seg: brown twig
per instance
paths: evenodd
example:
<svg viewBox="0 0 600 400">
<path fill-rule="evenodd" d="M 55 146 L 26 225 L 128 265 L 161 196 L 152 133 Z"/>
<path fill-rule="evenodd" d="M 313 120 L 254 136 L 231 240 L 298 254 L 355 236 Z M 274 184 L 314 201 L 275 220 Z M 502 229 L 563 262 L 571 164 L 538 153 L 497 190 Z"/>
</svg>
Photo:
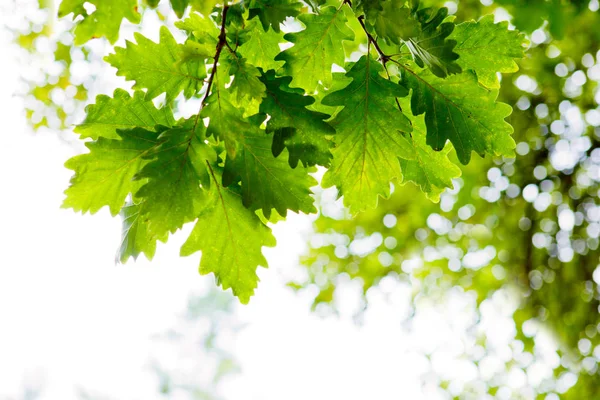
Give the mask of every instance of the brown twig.
<svg viewBox="0 0 600 400">
<path fill-rule="evenodd" d="M 370 45 L 372 44 L 376 50 L 379 55 L 380 59 L 385 70 L 389 80 L 391 81 L 391 77 L 387 68 L 387 62 L 391 60 L 391 56 L 386 55 L 380 47 L 376 40 L 368 31 L 364 22 L 364 15 L 359 15 L 361 16 L 356 17 L 360 24 L 368 39 L 369 49 L 368 51 L 370 52 Z M 399 110 L 402 111 L 402 108 L 397 98 L 395 98 L 395 101 Z M 343 3 L 347 4 L 352 8 L 352 4 L 351 0 L 344 0 Z"/>
<path fill-rule="evenodd" d="M 364 22 L 364 15 L 357 16 L 357 18 L 363 30 L 367 36 L 369 42 L 374 46 L 377 51 L 384 66 L 390 58 L 390 56 L 386 55 L 383 51 L 378 44 L 376 39 L 369 33 Z M 352 4 L 351 0 L 344 0 L 343 4 L 344 3 L 348 5 L 352 8 Z"/>
<path fill-rule="evenodd" d="M 206 105 L 207 99 L 210 94 L 213 82 L 217 71 L 218 63 L 223 47 L 226 46 L 231 50 L 231 49 L 226 39 L 226 32 L 225 30 L 227 13 L 229 9 L 229 7 L 226 2 L 223 9 L 222 17 L 222 21 L 214 58 L 214 61 L 210 76 L 209 77 L 206 90 L 204 95 L 201 101 L 200 109 L 197 115 L 194 123 L 194 127 L 192 131 L 195 132 L 200 119 L 200 113 L 203 107 Z"/>
<path fill-rule="evenodd" d="M 357 17 L 358 20 L 369 41 L 375 48 L 380 57 L 380 59 L 384 66 L 390 59 L 390 57 L 384 53 L 377 42 L 377 41 L 368 31 L 364 23 L 364 15 L 362 15 Z"/>
</svg>

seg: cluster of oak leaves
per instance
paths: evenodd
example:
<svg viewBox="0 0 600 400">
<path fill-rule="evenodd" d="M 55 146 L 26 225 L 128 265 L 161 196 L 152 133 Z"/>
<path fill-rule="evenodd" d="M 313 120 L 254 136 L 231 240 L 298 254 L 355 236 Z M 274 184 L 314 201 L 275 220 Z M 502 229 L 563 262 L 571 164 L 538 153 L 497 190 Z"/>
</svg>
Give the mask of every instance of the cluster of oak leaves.
<svg viewBox="0 0 600 400">
<path fill-rule="evenodd" d="M 496 101 L 499 86 L 498 73 L 514 72 L 527 44 L 527 39 L 504 23 L 495 24 L 492 15 L 477 21 L 456 23 L 445 8 L 434 10 L 406 0 L 316 0 L 303 3 L 292 0 L 248 0 L 244 1 L 170 0 L 179 17 L 191 6 L 189 17 L 175 24 L 188 35 L 185 43 L 178 43 L 166 26 L 162 26 L 158 44 L 140 35 L 105 58 L 125 79 L 135 81 L 133 96 L 120 88 L 111 96 L 100 95 L 87 109 L 87 118 L 75 129 L 90 151 L 70 159 L 66 166 L 75 171 L 63 206 L 91 214 L 106 206 L 124 219 L 120 261 L 143 254 L 152 258 L 158 240 L 165 242 L 169 235 L 194 220 L 194 228 L 181 250 L 182 256 L 201 251 L 200 273 L 213 273 L 224 289 L 231 288 L 243 303 L 248 302 L 257 285 L 256 267 L 267 265 L 261 249 L 276 243 L 267 222 L 286 216 L 287 211 L 316 213 L 310 188 L 318 183 L 311 175 L 317 165 L 327 168 L 321 184 L 325 187 L 335 186 L 353 214 L 377 205 L 378 196 L 389 197 L 391 180 L 415 182 L 434 201 L 461 171 L 451 159 L 468 164 L 472 150 L 482 156 L 513 156 L 512 127 L 504 120 L 511 112 L 510 106 Z M 139 23 L 137 0 L 92 0 L 94 11 L 84 7 L 85 0 L 63 0 L 58 15 L 76 17 L 75 34 L 77 45 L 102 35 L 114 43 L 123 17 Z M 175 120 L 171 107 L 182 91 L 186 99 L 201 98 L 200 112 L 187 119 Z M 293 17 L 302 29 L 293 33 L 281 33 L 281 24 Z M 157 109 L 152 100 L 165 93 L 165 105 Z"/>
</svg>

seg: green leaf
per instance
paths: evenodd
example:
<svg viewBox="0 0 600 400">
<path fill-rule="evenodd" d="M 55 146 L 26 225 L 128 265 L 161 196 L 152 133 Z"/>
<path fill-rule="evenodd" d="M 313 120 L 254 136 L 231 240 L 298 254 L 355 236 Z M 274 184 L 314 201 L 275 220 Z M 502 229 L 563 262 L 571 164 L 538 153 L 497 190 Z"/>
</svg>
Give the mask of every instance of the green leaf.
<svg viewBox="0 0 600 400">
<path fill-rule="evenodd" d="M 321 85 L 318 87 L 317 92 L 311 95 L 315 100 L 313 104 L 307 107 L 311 110 L 331 115 L 334 115 L 339 108 L 338 106 L 329 106 L 322 103 L 323 98 L 329 94 L 343 89 L 351 83 L 353 79 L 346 76 L 346 72 L 334 72 L 331 77 L 333 77 L 331 86 L 329 88 L 325 88 Z M 351 63 L 347 63 L 347 67 L 352 65 Z M 302 90 L 300 89 L 291 89 L 294 90 Z"/>
<path fill-rule="evenodd" d="M 186 9 L 189 4 L 189 0 L 170 0 L 171 6 L 178 18 L 181 18 L 185 12 Z"/>
<path fill-rule="evenodd" d="M 237 50 L 249 63 L 264 70 L 277 69 L 283 65 L 283 61 L 275 61 L 275 57 L 280 53 L 279 43 L 285 42 L 284 41 L 282 32 L 276 32 L 272 30 L 265 31 L 259 28 L 257 21 L 249 21 L 245 29 L 239 32 L 241 43 Z"/>
<path fill-rule="evenodd" d="M 228 155 L 234 157 L 237 151 L 238 143 L 241 139 L 244 132 L 250 130 L 250 124 L 244 117 L 243 110 L 233 105 L 227 90 L 219 88 L 219 85 L 213 85 L 214 90 L 208 98 L 207 103 L 203 108 L 200 115 L 201 117 L 210 119 L 207 131 L 208 136 L 212 135 L 218 140 L 224 141 Z"/>
<path fill-rule="evenodd" d="M 313 12 L 317 12 L 319 11 L 319 7 L 327 3 L 327 0 L 308 0 L 306 1 L 311 8 Z"/>
<path fill-rule="evenodd" d="M 230 54 L 221 58 L 222 63 L 222 67 L 227 69 L 227 73 L 233 76 L 233 80 L 228 89 L 230 93 L 230 98 L 234 105 L 244 108 L 247 114 L 253 114 L 257 113 L 262 99 L 266 96 L 266 88 L 259 78 L 261 75 L 260 71 L 254 66 L 248 63 L 246 59 Z"/>
<path fill-rule="evenodd" d="M 389 42 L 396 44 L 401 44 L 402 40 L 406 40 L 419 35 L 421 28 L 419 21 L 414 17 L 413 12 L 407 5 L 407 0 L 388 0 L 386 1 L 378 1 L 363 3 L 363 8 L 369 24 L 373 26 L 378 36 Z"/>
<path fill-rule="evenodd" d="M 343 10 L 345 6 L 338 9 L 334 7 L 327 7 L 322 9 L 320 14 L 302 14 L 297 18 L 307 27 L 302 32 L 285 34 L 284 38 L 295 45 L 279 54 L 274 60 L 286 61 L 282 69 L 283 74 L 293 77 L 291 86 L 304 88 L 307 92 L 314 92 L 320 80 L 325 87 L 330 87 L 332 80 L 332 64 L 344 65 L 345 59 L 344 47 L 340 45 L 342 40 L 354 40 L 354 33 L 346 24 L 346 18 Z"/>
<path fill-rule="evenodd" d="M 117 41 L 122 20 L 126 18 L 131 22 L 136 24 L 140 22 L 141 18 L 137 10 L 137 0 L 63 0 L 59 7 L 58 13 L 59 17 L 63 17 L 71 13 L 74 13 L 73 20 L 79 16 L 84 18 L 77 23 L 74 31 L 75 37 L 74 41 L 76 45 L 81 45 L 93 38 L 105 37 L 113 44 Z M 85 2 L 95 6 L 96 9 L 89 15 L 83 6 Z"/>
<path fill-rule="evenodd" d="M 147 178 L 147 182 L 136 192 L 136 197 L 144 200 L 146 204 L 142 214 L 147 220 L 150 229 L 157 235 L 161 236 L 169 232 L 174 232 L 186 223 L 194 220 L 199 212 L 204 201 L 204 190 L 200 185 L 200 181 L 209 182 L 208 173 L 204 160 L 216 161 L 216 153 L 202 140 L 204 127 L 200 123 L 201 129 L 194 129 L 193 120 L 184 127 L 173 128 L 162 133 L 160 139 L 162 144 L 144 157 L 151 160 L 134 178 L 139 180 Z"/>
<path fill-rule="evenodd" d="M 232 288 L 234 294 L 239 298 L 241 302 L 246 304 L 254 293 L 258 280 L 256 269 L 258 265 L 267 266 L 266 260 L 262 254 L 261 250 L 263 246 L 273 247 L 277 243 L 270 229 L 262 223 L 257 215 L 243 206 L 241 196 L 232 188 L 225 188 L 220 185 L 220 179 L 216 165 L 211 167 L 212 171 L 212 179 L 208 196 L 209 200 L 198 216 L 198 220 L 188 239 L 181 248 L 181 255 L 186 256 L 201 250 L 200 274 L 214 273 L 218 283 L 225 289 Z"/>
<path fill-rule="evenodd" d="M 361 2 L 358 7 L 363 9 L 366 16 L 367 26 L 371 26 L 378 36 L 391 45 L 405 45 L 401 49 L 408 49 L 416 63 L 421 67 L 429 67 L 435 75 L 441 77 L 462 72 L 460 66 L 455 62 L 458 56 L 453 50 L 456 42 L 448 38 L 454 28 L 454 23 L 449 21 L 444 22 L 448 14 L 447 8 L 441 8 L 437 11 L 432 8 L 419 9 L 419 1 L 415 1 L 411 8 L 406 0 L 380 0 Z"/>
<path fill-rule="evenodd" d="M 215 50 L 215 46 L 207 43 L 199 43 L 193 40 L 187 40 L 181 48 L 181 58 L 179 63 L 198 61 L 203 64 L 208 59 L 214 57 Z"/>
<path fill-rule="evenodd" d="M 123 76 L 128 80 L 136 81 L 134 88 L 139 89 L 147 89 L 146 99 L 150 100 L 166 92 L 167 103 L 171 102 L 182 90 L 187 99 L 199 92 L 203 85 L 206 74 L 206 70 L 204 62 L 198 59 L 189 60 L 181 62 L 183 57 L 183 47 L 176 42 L 168 28 L 162 26 L 160 32 L 160 42 L 156 43 L 146 38 L 138 32 L 134 36 L 137 44 L 127 41 L 125 48 L 115 47 L 115 53 L 108 56 L 104 59 L 119 71 L 116 75 Z"/>
<path fill-rule="evenodd" d="M 86 1 L 84 0 L 62 0 L 59 5 L 58 12 L 58 17 L 62 18 L 70 14 L 70 13 L 74 13 L 74 17 L 77 17 L 79 15 L 85 15 L 86 11 L 83 6 Z"/>
<path fill-rule="evenodd" d="M 116 139 L 120 137 L 116 130 L 131 129 L 137 127 L 152 131 L 156 125 L 173 126 L 175 122 L 171 109 L 167 106 L 157 109 L 152 102 L 144 100 L 145 94 L 140 91 L 135 91 L 132 98 L 126 90 L 116 89 L 112 98 L 105 95 L 97 96 L 96 103 L 86 107 L 86 117 L 82 124 L 78 125 L 74 130 L 82 138 L 88 138 L 97 139 L 101 137 L 112 139 Z"/>
<path fill-rule="evenodd" d="M 461 72 L 461 68 L 455 61 L 460 57 L 453 51 L 456 44 L 454 40 L 448 38 L 453 31 L 455 26 L 453 22 L 444 22 L 448 14 L 448 9 L 444 7 L 437 10 L 437 12 L 431 8 L 416 10 L 417 4 L 413 9 L 413 16 L 421 25 L 419 34 L 415 37 L 410 37 L 405 39 L 405 43 L 418 66 L 422 68 L 426 66 L 437 76 L 443 78 L 452 74 L 456 74 Z"/>
<path fill-rule="evenodd" d="M 243 138 L 240 142 L 240 148 L 235 157 L 228 157 L 226 161 L 223 176 L 223 183 L 226 187 L 240 180 L 244 206 L 254 211 L 261 209 L 266 218 L 270 218 L 271 210 L 275 209 L 279 215 L 285 217 L 288 210 L 309 213 L 316 212 L 311 195 L 310 187 L 315 186 L 317 181 L 309 175 L 307 168 L 297 168 L 293 169 L 288 165 L 287 154 L 283 154 L 276 159 L 271 152 L 271 139 L 264 131 L 254 126 L 243 133 Z"/>
<path fill-rule="evenodd" d="M 248 8 L 249 8 L 249 20 L 250 20 L 257 16 L 266 32 L 270 25 L 275 32 L 280 32 L 280 24 L 284 22 L 287 17 L 297 17 L 303 4 L 295 0 L 250 0 Z"/>
<path fill-rule="evenodd" d="M 267 96 L 263 101 L 260 107 L 260 111 L 267 114 L 271 117 L 267 123 L 267 133 L 274 133 L 272 149 L 273 155 L 277 157 L 286 147 L 289 152 L 289 164 L 294 169 L 300 160 L 306 166 L 320 165 L 328 166 L 332 157 L 330 149 L 334 143 L 328 138 L 335 133 L 334 129 L 324 121 L 330 115 L 306 109 L 315 102 L 314 98 L 306 95 L 302 89 L 291 89 L 289 85 L 292 77 L 276 77 L 274 71 L 268 71 L 262 79 L 267 88 Z"/>
<path fill-rule="evenodd" d="M 464 69 L 471 69 L 476 72 L 479 82 L 488 88 L 495 89 L 501 88 L 497 76 L 497 72 L 508 73 L 518 71 L 518 66 L 514 59 L 523 58 L 528 41 L 525 36 L 516 31 L 508 29 L 508 21 L 501 22 L 495 25 L 493 15 L 489 15 L 476 22 L 472 21 L 457 25 L 451 37 L 457 42 L 455 50 L 459 55 L 458 63 Z"/>
<path fill-rule="evenodd" d="M 427 131 L 423 115 L 415 117 L 410 112 L 410 105 L 408 99 L 401 102 L 404 111 L 412 122 L 413 128 L 410 139 L 414 148 L 415 156 L 414 160 L 400 159 L 400 163 L 403 177 L 403 181 L 411 181 L 420 187 L 432 201 L 438 202 L 441 194 L 445 188 L 453 188 L 452 180 L 461 175 L 461 170 L 453 162 L 448 159 L 448 154 L 451 150 L 451 146 L 446 146 L 442 151 L 434 151 L 431 147 L 426 144 L 426 137 Z"/>
<path fill-rule="evenodd" d="M 207 16 L 211 13 L 214 8 L 216 4 L 220 2 L 220 0 L 189 0 L 189 1 L 192 6 L 192 8 L 198 11 L 204 15 Z"/>
<path fill-rule="evenodd" d="M 187 19 L 175 22 L 176 27 L 187 32 L 189 37 L 182 48 L 182 54 L 180 63 L 191 60 L 198 59 L 202 62 L 215 56 L 216 48 L 218 42 L 219 30 L 211 19 L 203 16 L 197 13 L 191 13 Z"/>
<path fill-rule="evenodd" d="M 414 157 L 412 147 L 405 135 L 412 131 L 410 121 L 399 110 L 394 98 L 406 96 L 407 92 L 404 88 L 383 78 L 380 74 L 383 70 L 381 64 L 369 56 L 364 56 L 353 65 L 346 75 L 354 80 L 345 88 L 328 95 L 323 99 L 323 105 L 344 106 L 331 123 L 337 130 L 335 137 L 336 146 L 333 152 L 333 160 L 323 179 L 323 187 L 336 186 L 344 197 L 344 203 L 354 213 L 375 207 L 379 196 L 388 197 L 390 193 L 390 181 L 401 176 L 399 157 L 410 159 Z"/>
<path fill-rule="evenodd" d="M 212 56 L 213 55 L 218 41 L 219 30 L 211 19 L 203 16 L 197 13 L 192 13 L 184 20 L 175 22 L 175 26 L 191 35 L 200 43 L 211 43 L 213 48 Z"/>
<path fill-rule="evenodd" d="M 143 215 L 145 210 L 144 209 L 147 203 L 142 201 L 141 203 L 137 204 L 133 202 L 129 202 L 122 208 L 121 213 L 123 220 L 121 245 L 117 255 L 117 260 L 124 264 L 132 256 L 135 260 L 140 254 L 144 253 L 148 259 L 152 259 L 155 253 L 157 240 L 166 242 L 168 238 L 168 233 L 158 237 L 150 228 L 148 221 L 148 217 Z"/>
<path fill-rule="evenodd" d="M 160 2 L 160 0 L 145 0 L 145 3 L 151 8 L 156 8 Z"/>
<path fill-rule="evenodd" d="M 67 161 L 64 165 L 69 169 L 74 170 L 75 174 L 71 179 L 71 186 L 65 191 L 66 197 L 61 207 L 72 208 L 76 211 L 95 213 L 104 206 L 108 206 L 113 216 L 117 214 L 123 205 L 128 194 L 140 187 L 140 182 L 135 182 L 133 178 L 147 162 L 144 158 L 158 143 L 159 132 L 150 131 L 140 128 L 135 128 L 130 130 L 119 130 L 118 133 L 121 139 L 108 139 L 101 137 L 97 141 L 86 143 L 89 153 L 76 156 Z"/>
<path fill-rule="evenodd" d="M 443 149 L 447 140 L 451 141 L 461 162 L 465 165 L 469 163 L 472 150 L 483 156 L 487 154 L 494 156 L 514 156 L 515 143 L 511 136 L 513 129 L 504 119 L 512 113 L 512 108 L 506 104 L 495 102 L 499 91 L 485 89 L 479 85 L 475 74 L 470 71 L 444 79 L 434 76 L 428 69 L 418 73 L 406 66 L 402 66 L 405 72 L 401 81 L 412 91 L 411 109 L 414 115 L 424 114 L 427 127 L 427 143 L 435 150 Z"/>
<path fill-rule="evenodd" d="M 387 0 L 355 0 L 352 2 L 352 6 L 355 13 L 362 11 L 366 16 L 370 16 L 373 13 L 377 13 L 383 10 L 383 4 Z"/>
<path fill-rule="evenodd" d="M 495 3 L 508 10 L 513 17 L 510 22 L 519 30 L 530 33 L 539 28 L 544 27 L 555 38 L 561 40 L 573 22 L 574 17 L 583 10 L 587 8 L 589 3 L 585 1 L 574 1 L 564 2 L 560 0 L 496 0 Z"/>
</svg>

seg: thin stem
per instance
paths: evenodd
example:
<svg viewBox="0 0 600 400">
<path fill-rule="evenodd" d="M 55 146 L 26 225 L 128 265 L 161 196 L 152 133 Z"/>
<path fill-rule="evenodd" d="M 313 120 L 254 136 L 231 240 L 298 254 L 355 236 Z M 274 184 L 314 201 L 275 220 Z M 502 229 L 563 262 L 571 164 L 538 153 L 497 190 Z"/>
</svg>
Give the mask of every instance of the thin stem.
<svg viewBox="0 0 600 400">
<path fill-rule="evenodd" d="M 399 52 L 401 53 L 397 53 L 388 55 L 388 57 L 395 57 L 399 56 L 401 57 L 409 55 L 411 55 L 411 53 L 409 52 Z"/>
<path fill-rule="evenodd" d="M 364 22 L 365 15 L 361 15 L 356 18 L 360 24 L 368 39 L 369 43 L 372 43 L 377 51 L 384 66 L 391 58 L 393 56 L 401 55 L 402 53 L 391 55 L 386 55 L 379 45 L 376 40 L 371 33 L 369 33 Z M 352 8 L 352 4 L 351 0 L 344 0 L 343 3 L 347 4 Z"/>
<path fill-rule="evenodd" d="M 378 53 L 383 66 L 386 72 L 388 78 L 391 82 L 391 77 L 386 64 L 389 60 L 393 61 L 390 56 L 386 55 L 383 51 L 378 44 L 376 39 L 369 33 L 364 23 L 364 15 L 357 16 L 357 18 L 363 30 L 367 36 L 368 40 L 368 52 L 370 52 L 370 48 L 371 44 L 374 46 Z M 402 108 L 397 98 L 395 98 L 395 101 L 399 110 L 402 112 Z M 351 0 L 344 0 L 344 4 L 345 3 L 352 7 Z"/>
<path fill-rule="evenodd" d="M 215 54 L 213 67 L 209 79 L 207 88 L 204 96 L 202 100 L 202 105 L 204 105 L 210 93 L 213 82 L 217 71 L 219 58 L 222 50 L 225 45 L 229 47 L 226 40 L 226 30 L 225 32 L 226 19 L 229 8 L 229 6 L 225 5 L 223 10 L 221 27 Z"/>
<path fill-rule="evenodd" d="M 200 119 L 200 112 L 205 105 L 210 94 L 212 86 L 217 70 L 219 58 L 222 50 L 225 45 L 231 50 L 232 50 L 227 42 L 226 37 L 226 30 L 225 32 L 227 14 L 229 7 L 226 2 L 223 9 L 222 17 L 222 21 L 214 58 L 214 61 L 210 76 L 209 77 L 206 90 L 204 95 L 201 101 L 200 110 L 199 110 L 194 123 L 193 132 L 195 132 Z"/>
<path fill-rule="evenodd" d="M 364 23 L 364 15 L 361 15 L 357 17 L 357 18 L 363 30 L 367 36 L 369 42 L 373 44 L 379 55 L 381 60 L 384 65 L 389 61 L 390 57 L 386 55 L 380 47 L 376 40 L 368 31 Z"/>
<path fill-rule="evenodd" d="M 231 53 L 235 55 L 235 49 L 232 48 L 226 40 L 225 39 L 225 44 L 227 48 L 228 48 Z"/>
<path fill-rule="evenodd" d="M 359 15 L 357 19 L 366 35 L 369 43 L 373 44 L 373 45 L 377 51 L 384 66 L 390 58 L 390 56 L 386 55 L 383 51 L 378 44 L 376 39 L 369 33 L 364 22 L 364 15 Z M 351 0 L 344 0 L 343 4 L 344 3 L 352 7 L 352 3 Z"/>
</svg>

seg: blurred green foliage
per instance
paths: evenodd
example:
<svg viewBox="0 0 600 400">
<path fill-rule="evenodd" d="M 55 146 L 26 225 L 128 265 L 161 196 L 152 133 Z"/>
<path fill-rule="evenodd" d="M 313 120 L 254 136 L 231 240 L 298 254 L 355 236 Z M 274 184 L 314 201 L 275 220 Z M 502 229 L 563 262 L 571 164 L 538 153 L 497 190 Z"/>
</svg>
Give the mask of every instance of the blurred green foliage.
<svg viewBox="0 0 600 400">
<path fill-rule="evenodd" d="M 77 115 L 77 110 L 81 112 L 88 99 L 94 75 L 88 71 L 82 71 L 80 66 L 88 64 L 92 61 L 88 47 L 73 47 L 73 36 L 69 30 L 72 24 L 66 21 L 57 22 L 55 5 L 52 0 L 20 1 L 14 4 L 15 20 L 15 27 L 8 27 L 14 38 L 14 42 L 22 48 L 19 58 L 25 68 L 22 81 L 23 85 L 20 93 L 25 99 L 25 108 L 27 119 L 35 130 L 46 127 L 56 130 L 66 129 L 72 126 Z M 73 71 L 78 68 L 80 69 L 79 73 Z"/>
<path fill-rule="evenodd" d="M 413 313 L 417 313 L 424 298 L 443 303 L 451 291 L 458 289 L 476 299 L 476 311 L 480 316 L 473 329 L 481 322 L 481 310 L 497 293 L 508 293 L 517 305 L 512 315 L 516 329 L 514 340 L 530 358 L 521 364 L 515 357 L 506 362 L 506 373 L 516 366 L 527 373 L 539 357 L 536 347 L 538 340 L 532 326 L 549 329 L 558 344 L 559 363 L 552 365 L 556 379 L 513 391 L 509 398 L 564 399 L 600 399 L 600 316 L 599 312 L 600 254 L 599 244 L 600 228 L 600 91 L 600 18 L 597 1 L 498 0 L 494 3 L 463 0 L 458 8 L 461 20 L 495 11 L 497 15 L 510 14 L 517 28 L 530 34 L 532 45 L 517 74 L 504 76 L 500 100 L 515 107 L 509 122 L 515 127 L 514 139 L 518 143 L 516 159 L 475 159 L 463 169 L 462 177 L 454 181 L 454 189 L 442 194 L 439 204 L 431 203 L 413 184 L 397 185 L 390 199 L 381 201 L 376 209 L 351 217 L 332 193 L 323 193 L 310 252 L 302 261 L 306 268 L 306 277 L 290 283 L 293 288 L 316 290 L 314 308 L 335 310 L 338 291 L 349 281 L 362 288 L 364 307 L 368 307 L 369 294 L 385 279 L 408 283 L 413 291 Z M 496 398 L 501 387 L 497 379 L 485 380 L 481 374 L 459 393 L 449 392 L 455 398 Z M 483 358 L 465 355 L 478 367 Z M 488 351 L 485 335 L 479 336 L 481 343 Z M 439 380 L 438 385 L 448 390 L 448 383 Z M 576 384 L 563 384 L 576 375 Z"/>
</svg>

